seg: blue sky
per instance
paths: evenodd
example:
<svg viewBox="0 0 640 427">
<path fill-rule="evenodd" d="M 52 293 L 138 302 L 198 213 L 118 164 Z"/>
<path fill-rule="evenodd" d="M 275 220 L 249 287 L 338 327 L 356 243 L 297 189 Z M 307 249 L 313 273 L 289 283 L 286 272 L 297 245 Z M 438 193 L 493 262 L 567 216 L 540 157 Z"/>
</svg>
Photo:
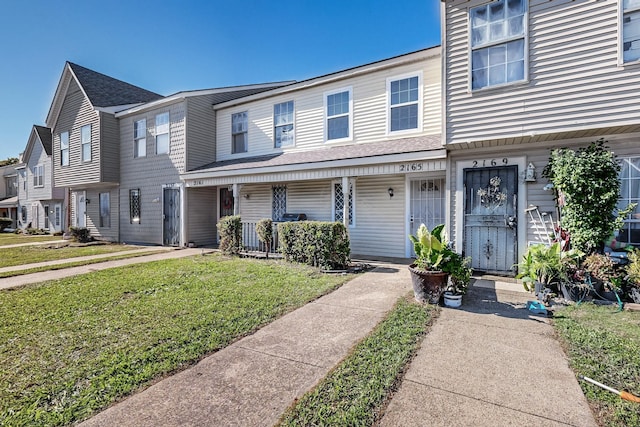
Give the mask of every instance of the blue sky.
<svg viewBox="0 0 640 427">
<path fill-rule="evenodd" d="M 0 97 L 0 159 L 17 156 L 24 149 L 33 123 L 43 125 L 65 62 L 69 61 L 164 95 L 179 91 L 287 80 L 302 80 L 433 46 L 440 45 L 439 0 L 307 0 L 183 1 L 113 0 L 107 2 L 92 0 L 28 0 L 24 1 L 0 1 Z"/>
</svg>

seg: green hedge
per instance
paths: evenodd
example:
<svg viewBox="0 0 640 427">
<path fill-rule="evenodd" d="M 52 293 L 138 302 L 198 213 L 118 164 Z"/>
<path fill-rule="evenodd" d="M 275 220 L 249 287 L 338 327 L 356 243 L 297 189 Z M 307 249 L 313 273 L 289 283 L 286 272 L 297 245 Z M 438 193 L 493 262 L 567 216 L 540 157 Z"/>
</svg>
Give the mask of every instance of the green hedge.
<svg viewBox="0 0 640 427">
<path fill-rule="evenodd" d="M 84 227 L 70 227 L 70 232 L 71 236 L 74 241 L 82 243 L 86 243 L 92 241 L 92 238 L 88 229 Z"/>
<path fill-rule="evenodd" d="M 307 264 L 325 269 L 345 269 L 349 262 L 350 246 L 348 232 L 343 223 L 336 222 L 302 221 L 300 222 L 288 222 L 278 224 L 279 244 L 280 251 L 286 260 L 298 262 Z"/>
<path fill-rule="evenodd" d="M 230 255 L 235 255 L 239 254 L 242 248 L 242 227 L 241 218 L 238 214 L 234 216 L 228 216 L 221 218 L 217 225 L 217 228 L 220 235 L 220 250 L 224 253 Z"/>
</svg>

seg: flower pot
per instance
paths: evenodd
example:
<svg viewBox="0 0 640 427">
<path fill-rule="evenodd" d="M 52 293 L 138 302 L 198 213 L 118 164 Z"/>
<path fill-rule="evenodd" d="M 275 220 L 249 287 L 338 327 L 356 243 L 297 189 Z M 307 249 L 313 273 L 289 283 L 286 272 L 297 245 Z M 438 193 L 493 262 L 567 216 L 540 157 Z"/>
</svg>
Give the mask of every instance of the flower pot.
<svg viewBox="0 0 640 427">
<path fill-rule="evenodd" d="M 589 288 L 584 286 L 576 285 L 569 283 L 561 283 L 561 290 L 565 299 L 570 301 L 579 302 L 585 299 L 589 293 Z"/>
<path fill-rule="evenodd" d="M 441 271 L 428 271 L 415 268 L 415 264 L 413 264 L 408 267 L 411 275 L 414 293 L 416 300 L 420 302 L 428 302 L 434 304 L 438 304 L 439 300 L 447 285 L 448 274 Z"/>
<path fill-rule="evenodd" d="M 462 295 L 457 295 L 450 292 L 445 292 L 444 295 L 444 302 L 445 306 L 452 308 L 457 308 L 461 306 L 462 304 Z"/>
</svg>

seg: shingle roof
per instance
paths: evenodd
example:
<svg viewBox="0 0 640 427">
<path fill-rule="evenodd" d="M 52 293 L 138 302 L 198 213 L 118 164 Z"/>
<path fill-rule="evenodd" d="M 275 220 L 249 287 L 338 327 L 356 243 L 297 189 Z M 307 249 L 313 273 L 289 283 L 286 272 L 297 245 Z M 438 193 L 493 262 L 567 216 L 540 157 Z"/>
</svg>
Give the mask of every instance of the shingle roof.
<svg viewBox="0 0 640 427">
<path fill-rule="evenodd" d="M 52 153 L 52 133 L 50 128 L 36 125 L 33 126 L 38 136 L 42 143 L 46 153 L 50 157 Z"/>
<path fill-rule="evenodd" d="M 106 107 L 148 102 L 162 98 L 163 96 L 97 72 L 70 62 L 67 63 L 75 75 L 90 101 L 94 107 Z"/>
<path fill-rule="evenodd" d="M 211 163 L 194 170 L 199 172 L 206 171 L 214 172 L 287 165 L 310 163 L 317 163 L 337 160 L 363 158 L 412 152 L 428 151 L 442 149 L 441 135 L 430 135 L 422 137 L 409 138 L 373 143 L 366 143 L 329 147 L 315 150 L 279 153 L 271 155 L 235 159 Z"/>
</svg>

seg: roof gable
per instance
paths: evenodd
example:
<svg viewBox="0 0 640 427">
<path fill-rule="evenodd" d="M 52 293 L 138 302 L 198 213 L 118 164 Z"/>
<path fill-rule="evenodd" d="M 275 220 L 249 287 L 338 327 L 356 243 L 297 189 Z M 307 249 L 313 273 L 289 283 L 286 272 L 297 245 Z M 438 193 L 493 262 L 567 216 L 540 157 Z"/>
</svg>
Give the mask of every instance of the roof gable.
<svg viewBox="0 0 640 427">
<path fill-rule="evenodd" d="M 39 143 L 42 145 L 45 152 L 47 156 L 51 156 L 52 152 L 52 133 L 51 129 L 43 126 L 34 125 L 30 134 L 27 144 L 24 151 L 23 158 L 25 163 L 28 163 L 30 157 L 33 150 L 34 144 Z"/>
</svg>

